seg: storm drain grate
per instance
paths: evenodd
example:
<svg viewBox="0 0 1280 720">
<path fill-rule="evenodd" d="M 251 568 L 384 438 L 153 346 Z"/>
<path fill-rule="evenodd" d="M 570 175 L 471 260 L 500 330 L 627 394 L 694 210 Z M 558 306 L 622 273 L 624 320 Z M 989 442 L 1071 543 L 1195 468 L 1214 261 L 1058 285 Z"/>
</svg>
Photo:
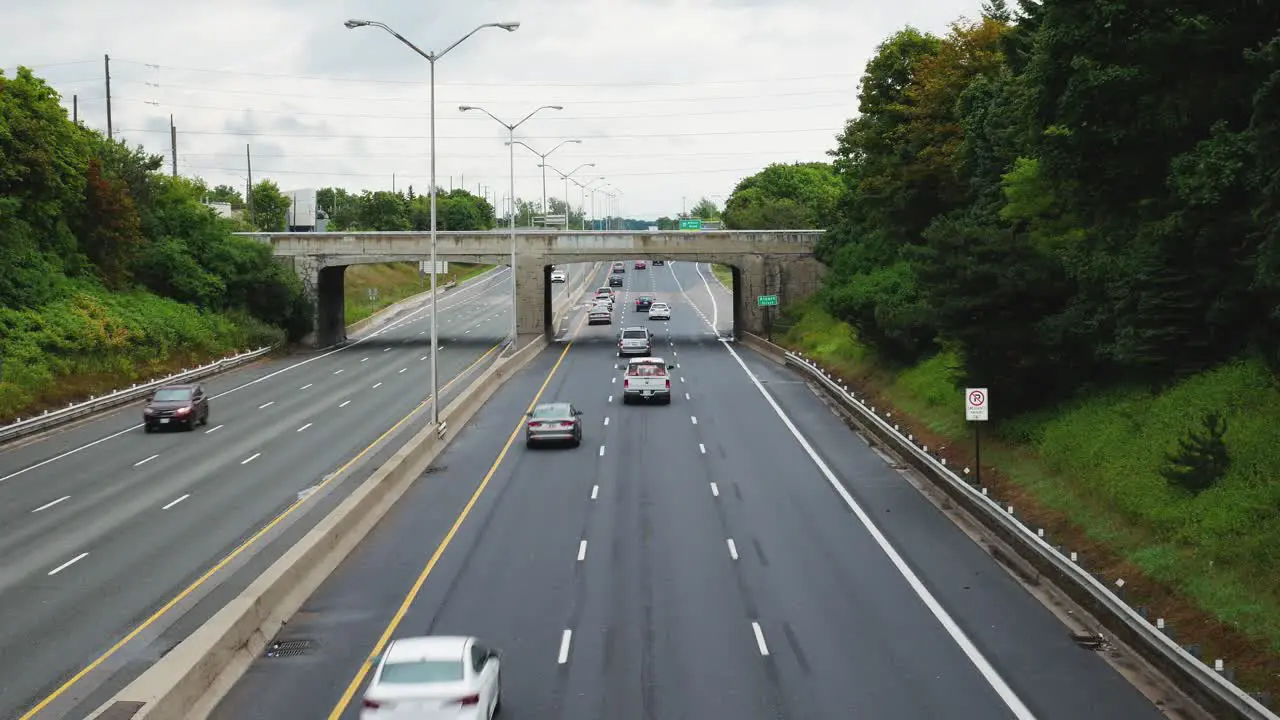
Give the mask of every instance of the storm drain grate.
<svg viewBox="0 0 1280 720">
<path fill-rule="evenodd" d="M 315 641 L 308 639 L 294 639 L 274 642 L 267 649 L 265 653 L 265 657 L 288 657 L 299 656 L 308 654 L 315 649 Z"/>
</svg>

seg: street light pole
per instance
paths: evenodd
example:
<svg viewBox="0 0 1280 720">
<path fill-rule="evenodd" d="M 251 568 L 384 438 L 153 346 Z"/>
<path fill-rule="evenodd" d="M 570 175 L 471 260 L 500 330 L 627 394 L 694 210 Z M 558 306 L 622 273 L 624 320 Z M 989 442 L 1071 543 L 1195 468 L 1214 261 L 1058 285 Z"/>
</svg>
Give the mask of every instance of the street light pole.
<svg viewBox="0 0 1280 720">
<path fill-rule="evenodd" d="M 506 123 L 482 107 L 466 105 L 461 105 L 458 110 L 462 112 L 479 110 L 509 130 L 509 178 L 510 185 L 509 189 L 512 199 L 512 212 L 509 224 L 510 238 L 510 265 L 512 274 L 511 341 L 511 352 L 517 350 L 518 334 L 518 301 L 516 277 L 516 253 L 517 249 L 515 225 L 514 164 L 514 147 L 519 141 L 514 140 L 514 130 L 543 109 L 562 110 L 564 106 L 554 105 L 541 105 L 516 123 Z"/>
<path fill-rule="evenodd" d="M 435 102 L 435 62 L 483 28 L 501 28 L 511 33 L 520 27 L 520 22 L 506 22 L 488 23 L 480 25 L 438 53 L 424 51 L 384 23 L 375 21 L 350 19 L 343 24 L 348 28 L 375 27 L 383 29 L 429 62 L 430 70 L 430 215 L 431 323 L 430 335 L 431 353 L 431 416 L 433 425 L 439 425 L 438 378 L 437 351 L 438 347 L 437 318 L 437 188 L 436 165 Z"/>
<path fill-rule="evenodd" d="M 595 163 L 586 163 L 579 166 L 567 174 L 558 171 L 555 167 L 542 162 L 541 166 L 544 170 L 548 167 L 561 176 L 564 181 L 565 189 L 565 204 L 566 210 L 564 227 L 567 232 L 569 228 L 570 204 L 568 199 L 569 195 L 569 182 L 572 176 L 582 169 L 589 167 L 595 167 Z"/>
<path fill-rule="evenodd" d="M 522 141 L 515 141 L 519 144 L 525 147 L 539 157 L 542 164 L 545 165 L 546 159 L 560 147 L 566 144 L 580 144 L 583 142 L 579 139 L 570 139 L 561 142 L 545 153 L 541 153 Z M 544 216 L 544 221 L 548 212 L 546 192 L 546 174 L 544 166 L 542 174 L 542 209 Z"/>
</svg>

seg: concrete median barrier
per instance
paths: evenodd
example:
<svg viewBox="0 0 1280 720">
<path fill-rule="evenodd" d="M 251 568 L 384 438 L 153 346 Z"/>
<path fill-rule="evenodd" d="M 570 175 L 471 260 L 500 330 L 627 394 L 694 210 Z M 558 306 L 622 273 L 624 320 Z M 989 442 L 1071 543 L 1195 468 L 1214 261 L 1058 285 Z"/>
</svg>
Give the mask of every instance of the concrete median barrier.
<svg viewBox="0 0 1280 720">
<path fill-rule="evenodd" d="M 287 621 L 446 447 L 449 441 L 508 379 L 530 362 L 548 343 L 539 337 L 509 357 L 497 360 L 442 411 L 440 426 L 430 425 L 415 435 L 380 468 L 238 596 L 91 716 L 94 720 L 205 719 Z"/>
</svg>

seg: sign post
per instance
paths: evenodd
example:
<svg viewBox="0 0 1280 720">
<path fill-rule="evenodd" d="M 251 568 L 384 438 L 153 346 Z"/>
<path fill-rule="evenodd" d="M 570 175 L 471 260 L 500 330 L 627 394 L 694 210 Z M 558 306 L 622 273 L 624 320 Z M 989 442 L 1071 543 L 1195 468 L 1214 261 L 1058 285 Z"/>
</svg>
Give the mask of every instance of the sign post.
<svg viewBox="0 0 1280 720">
<path fill-rule="evenodd" d="M 974 422 L 975 438 L 975 484 L 981 485 L 980 423 L 989 421 L 989 394 L 987 388 L 967 388 L 965 392 L 966 412 L 966 421 Z"/>
<path fill-rule="evenodd" d="M 771 295 L 761 295 L 757 297 L 758 307 L 763 308 L 765 318 L 767 341 L 773 342 L 772 331 L 772 313 L 771 308 L 777 307 L 779 303 L 778 295 L 773 294 Z"/>
</svg>

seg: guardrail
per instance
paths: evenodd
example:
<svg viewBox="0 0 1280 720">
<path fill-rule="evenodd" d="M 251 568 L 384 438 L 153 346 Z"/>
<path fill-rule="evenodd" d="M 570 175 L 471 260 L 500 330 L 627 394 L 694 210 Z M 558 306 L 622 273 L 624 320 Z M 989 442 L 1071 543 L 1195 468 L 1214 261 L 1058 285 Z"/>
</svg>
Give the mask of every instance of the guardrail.
<svg viewBox="0 0 1280 720">
<path fill-rule="evenodd" d="M 883 442 L 897 448 L 907 461 L 1016 550 L 1019 555 L 1090 612 L 1104 626 L 1133 647 L 1215 717 L 1245 720 L 1280 720 L 1261 701 L 1232 683 L 1223 661 L 1216 659 L 1212 667 L 1170 637 L 1162 618 L 1153 623 L 1079 563 L 1079 557 L 1047 542 L 1042 528 L 1033 529 L 1015 516 L 1013 506 L 1004 506 L 989 495 L 985 488 L 977 488 L 952 468 L 892 422 L 890 410 L 880 414 L 811 359 L 744 332 L 748 344 L 810 377 L 831 397 L 863 420 L 861 424 Z M 1121 579 L 1116 589 L 1124 587 Z"/>
<path fill-rule="evenodd" d="M 272 351 L 276 346 L 272 345 L 214 361 L 205 365 L 176 373 L 142 384 L 119 390 L 53 411 L 46 411 L 40 415 L 25 419 L 20 418 L 14 422 L 0 428 L 0 444 L 41 431 L 102 410 L 130 403 L 148 396 L 155 390 L 165 385 L 192 381 L 218 373 L 259 358 Z"/>
</svg>

